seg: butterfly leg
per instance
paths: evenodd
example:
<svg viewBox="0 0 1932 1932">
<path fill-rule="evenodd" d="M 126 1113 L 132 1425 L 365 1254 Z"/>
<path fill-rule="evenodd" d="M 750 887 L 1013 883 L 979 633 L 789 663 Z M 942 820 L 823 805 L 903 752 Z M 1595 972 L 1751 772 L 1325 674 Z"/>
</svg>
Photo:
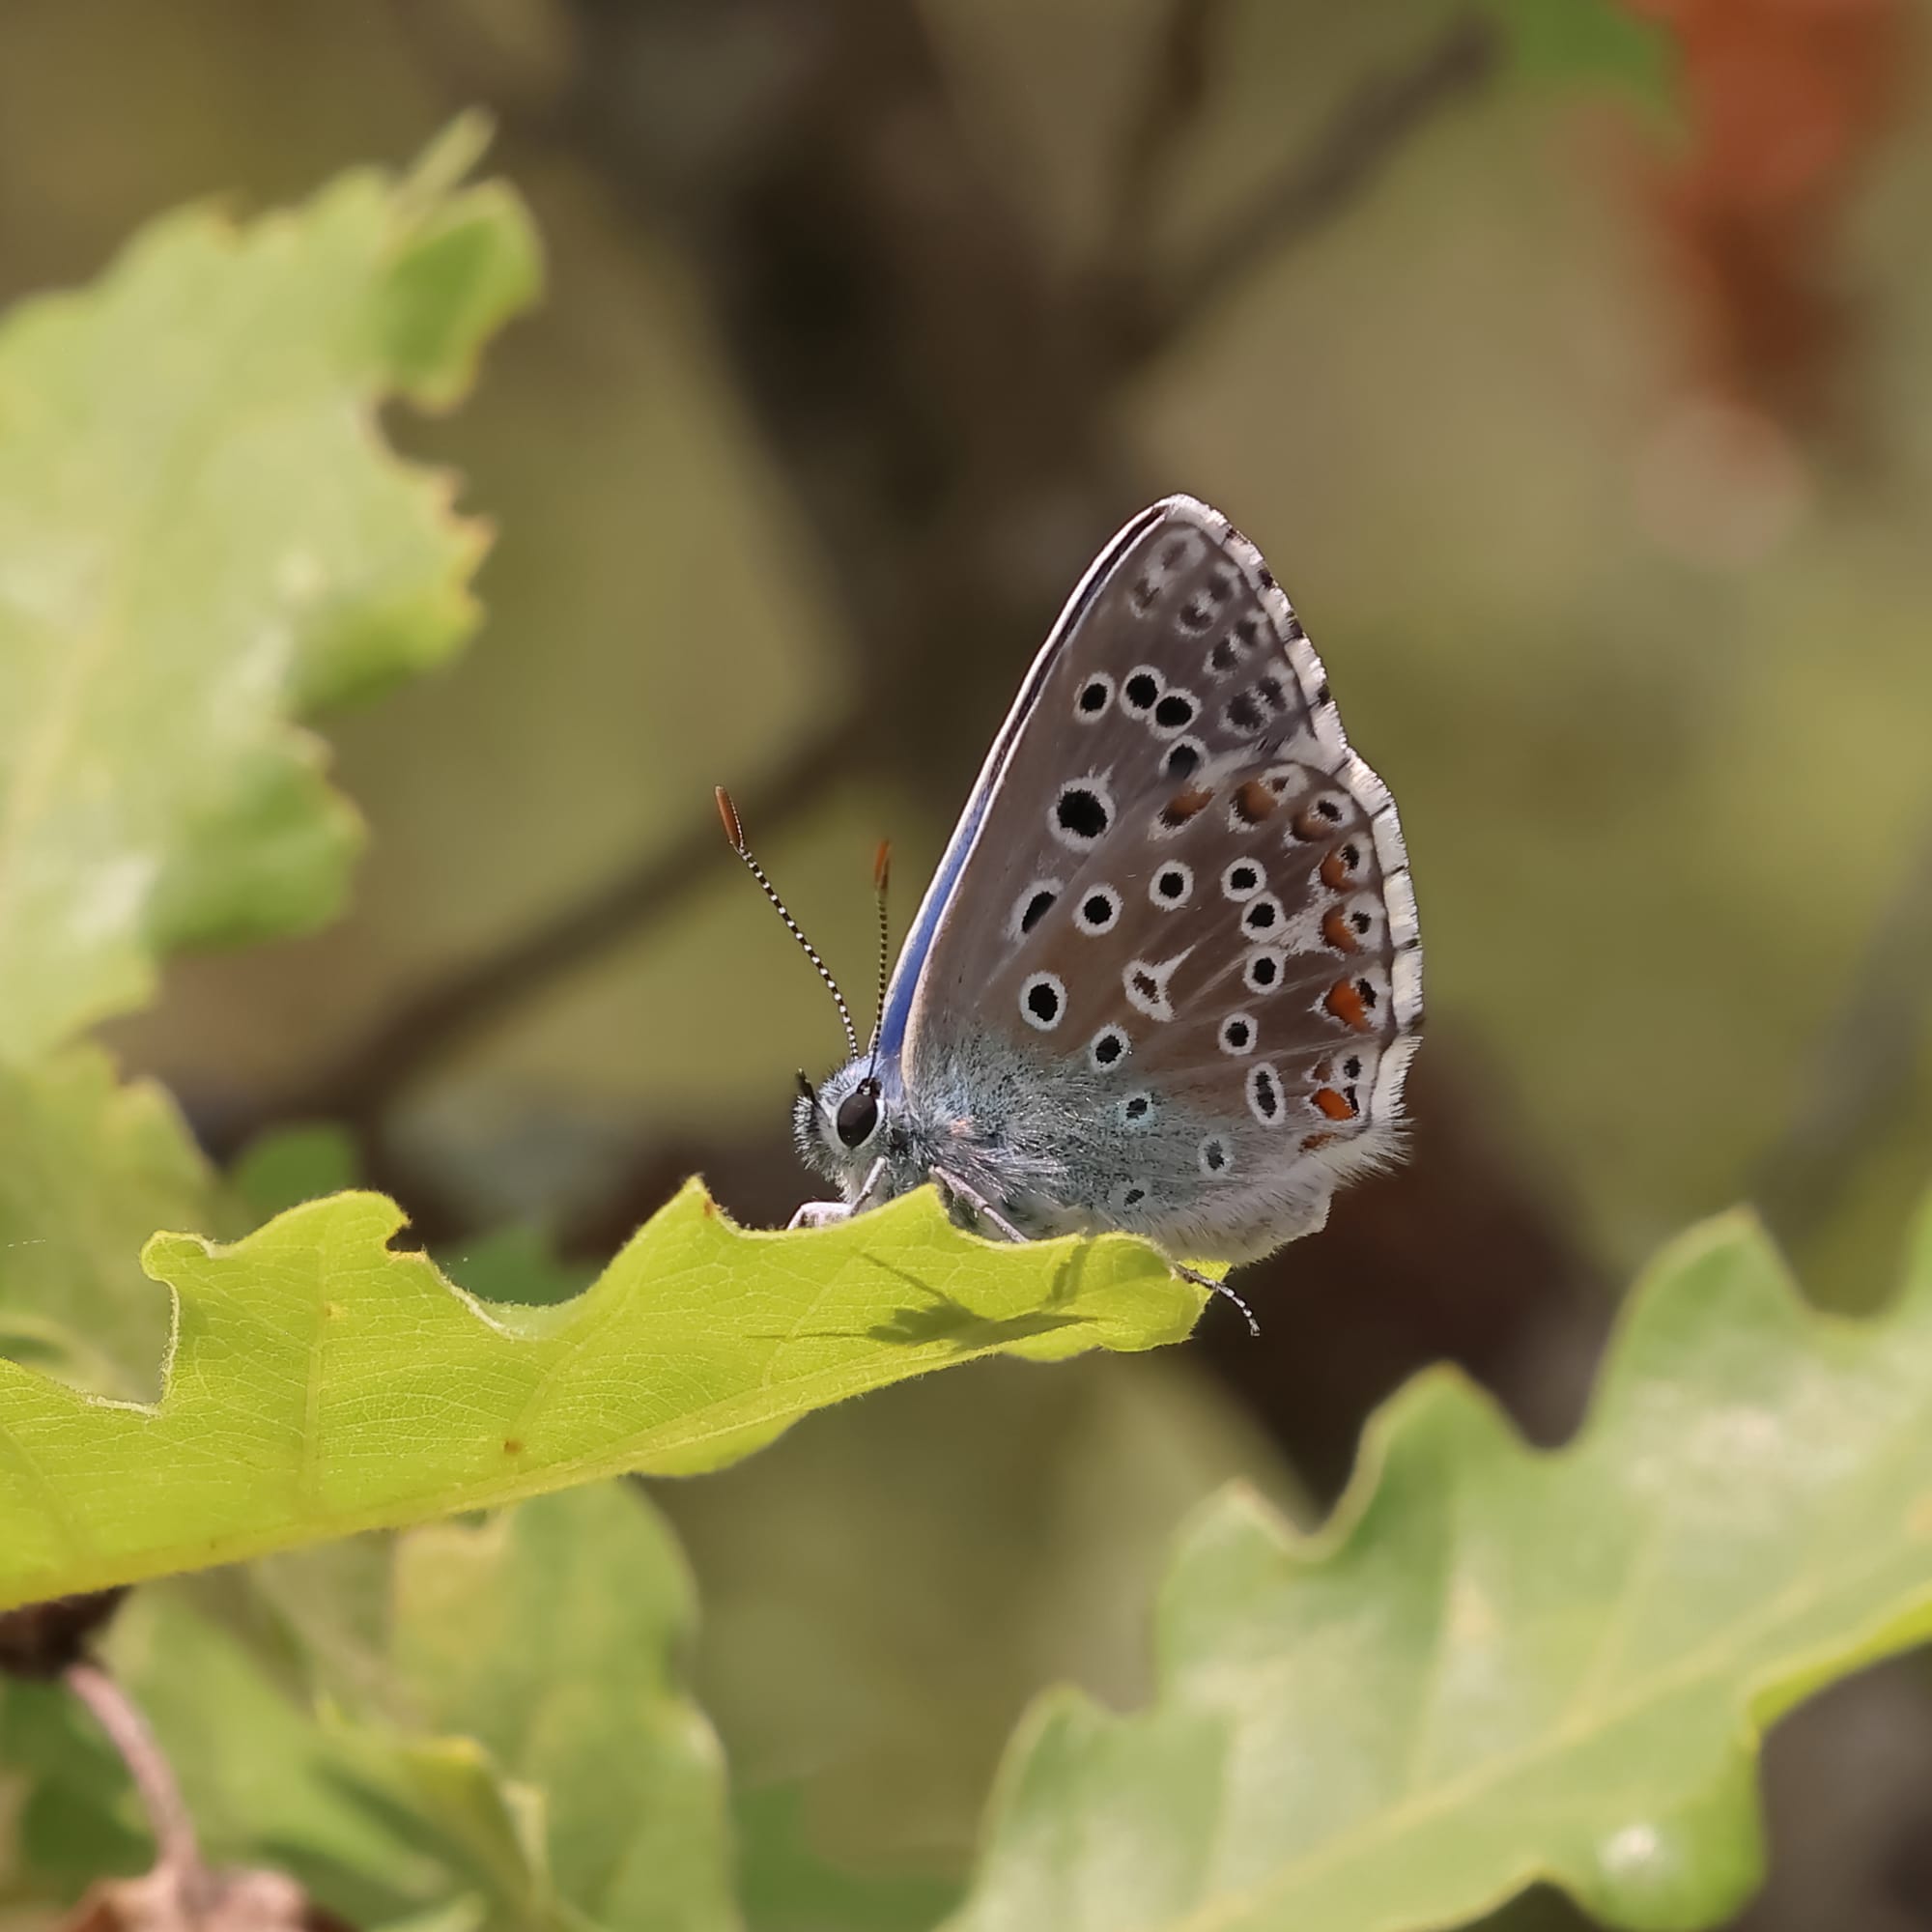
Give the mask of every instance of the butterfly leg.
<svg viewBox="0 0 1932 1932">
<path fill-rule="evenodd" d="M 1226 1284 L 1179 1263 L 1170 1262 L 1170 1267 L 1176 1276 L 1231 1301 L 1246 1321 L 1251 1336 L 1259 1337 L 1262 1331 L 1249 1304 Z"/>
<path fill-rule="evenodd" d="M 966 1206 L 978 1216 L 997 1230 L 1007 1240 L 1024 1243 L 1029 1237 L 986 1201 L 984 1197 L 959 1178 L 942 1169 L 931 1169 L 933 1179 L 948 1195 Z"/>
<path fill-rule="evenodd" d="M 849 1217 L 853 1210 L 843 1201 L 811 1201 L 801 1204 L 786 1225 L 787 1231 L 822 1227 L 838 1223 Z"/>
<path fill-rule="evenodd" d="M 787 1231 L 832 1225 L 844 1221 L 865 1208 L 886 1170 L 887 1162 L 882 1156 L 873 1163 L 856 1200 L 848 1204 L 842 1201 L 817 1201 L 801 1204 L 787 1224 Z"/>
</svg>

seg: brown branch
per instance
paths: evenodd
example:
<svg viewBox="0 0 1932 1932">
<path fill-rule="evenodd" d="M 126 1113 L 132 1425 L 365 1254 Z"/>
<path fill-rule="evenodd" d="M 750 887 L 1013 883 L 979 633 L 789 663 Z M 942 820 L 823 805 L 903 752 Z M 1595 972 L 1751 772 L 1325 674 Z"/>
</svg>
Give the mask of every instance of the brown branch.
<svg viewBox="0 0 1932 1932">
<path fill-rule="evenodd" d="M 1169 284 L 1165 292 L 1149 296 L 1127 350 L 1131 361 L 1145 360 L 1170 346 L 1189 326 L 1223 303 L 1244 279 L 1344 214 L 1417 131 L 1446 108 L 1473 93 L 1497 72 L 1503 50 L 1502 34 L 1492 19 L 1470 13 L 1458 18 L 1413 60 L 1363 83 L 1302 156 L 1252 198 Z"/>
<path fill-rule="evenodd" d="M 213 1897 L 213 1880 L 203 1861 L 190 1814 L 167 1758 L 138 1708 L 112 1676 L 97 1663 L 80 1660 L 66 1667 L 62 1680 L 96 1719 L 127 1766 L 146 1812 L 156 1843 L 156 1870 L 166 1873 L 189 1916 L 198 1915 Z"/>
<path fill-rule="evenodd" d="M 1208 96 L 1214 41 L 1224 8 L 1224 0 L 1171 0 L 1166 16 L 1155 36 L 1124 148 L 1110 218 L 1107 256 L 1116 272 L 1132 274 L 1163 175 L 1200 120 Z"/>
<path fill-rule="evenodd" d="M 229 1152 L 272 1122 L 329 1118 L 373 1135 L 395 1099 L 539 993 L 636 933 L 670 916 L 701 883 L 732 859 L 706 800 L 704 809 L 668 849 L 654 850 L 499 949 L 460 964 L 408 996 L 358 1042 L 308 1083 L 219 1126 L 217 1152 Z M 847 717 L 798 749 L 778 770 L 745 793 L 752 823 L 774 828 L 795 822 L 849 776 L 863 735 L 858 719 Z"/>
<path fill-rule="evenodd" d="M 1899 1120 L 1914 1090 L 1914 1042 L 1922 1025 L 1932 985 L 1932 834 L 1927 834 L 1885 909 L 1835 1009 L 1814 1044 L 1797 1104 L 1781 1136 L 1758 1160 L 1750 1193 L 1780 1240 L 1793 1245 L 1816 1231 L 1835 1208 L 1876 1146 Z"/>
</svg>

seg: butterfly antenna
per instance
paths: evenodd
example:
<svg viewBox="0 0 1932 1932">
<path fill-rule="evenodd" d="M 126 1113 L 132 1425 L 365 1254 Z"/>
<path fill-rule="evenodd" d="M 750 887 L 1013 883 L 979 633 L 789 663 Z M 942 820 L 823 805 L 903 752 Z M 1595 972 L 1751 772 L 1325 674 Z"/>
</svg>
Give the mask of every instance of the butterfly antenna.
<svg viewBox="0 0 1932 1932">
<path fill-rule="evenodd" d="M 882 840 L 876 851 L 873 874 L 879 938 L 875 1021 L 870 1042 L 870 1062 L 867 1078 L 874 1076 L 882 1036 L 891 965 L 889 909 L 888 900 L 890 877 L 890 842 Z"/>
<path fill-rule="evenodd" d="M 765 872 L 747 846 L 737 810 L 726 791 L 721 786 L 714 788 L 720 816 L 731 846 L 751 873 L 829 990 L 837 1006 L 852 1058 L 856 1058 L 861 1050 L 847 1003 L 826 964 L 786 907 Z"/>
</svg>

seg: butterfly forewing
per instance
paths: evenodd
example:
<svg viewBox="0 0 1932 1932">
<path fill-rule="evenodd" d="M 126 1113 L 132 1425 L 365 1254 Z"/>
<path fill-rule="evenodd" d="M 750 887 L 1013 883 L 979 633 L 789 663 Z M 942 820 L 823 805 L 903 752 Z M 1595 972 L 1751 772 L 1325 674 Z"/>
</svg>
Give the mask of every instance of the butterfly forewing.
<svg viewBox="0 0 1932 1932">
<path fill-rule="evenodd" d="M 1174 497 L 1101 577 L 1037 676 L 919 980 L 905 1047 L 909 1084 L 986 1038 L 1027 1065 L 1029 1090 L 1055 1120 L 1069 1218 L 1129 1228 L 1194 1254 L 1240 1258 L 1319 1223 L 1335 1179 L 1388 1151 L 1421 1002 L 1415 914 L 1399 825 L 1385 787 L 1348 746 L 1320 661 L 1256 550 L 1207 505 Z"/>
</svg>

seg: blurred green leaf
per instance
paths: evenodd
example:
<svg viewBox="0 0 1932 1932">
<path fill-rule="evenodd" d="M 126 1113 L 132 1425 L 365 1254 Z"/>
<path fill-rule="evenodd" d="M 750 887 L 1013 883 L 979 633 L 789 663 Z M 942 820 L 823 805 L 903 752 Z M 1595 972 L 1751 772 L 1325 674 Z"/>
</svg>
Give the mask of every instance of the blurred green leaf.
<svg viewBox="0 0 1932 1932">
<path fill-rule="evenodd" d="M 542 1499 L 477 1528 L 435 1527 L 355 1554 L 381 1554 L 388 1615 L 368 1630 L 363 1680 L 381 1686 L 353 1713 L 285 1683 L 216 1608 L 207 1584 L 143 1593 L 111 1639 L 112 1662 L 146 1708 L 212 1852 L 226 1862 L 275 1862 L 356 1923 L 450 1922 L 488 1932 L 734 1932 L 724 1765 L 714 1736 L 678 1679 L 696 1611 L 681 1554 L 639 1491 L 608 1485 Z M 117 1849 L 125 1868 L 139 1869 L 144 1833 L 122 1765 L 58 1686 L 0 1686 L 0 1760 L 34 1773 L 34 1807 L 22 1844 L 44 1889 L 68 1896 Z"/>
<path fill-rule="evenodd" d="M 1562 83 L 1581 82 L 1615 86 L 1651 108 L 1671 106 L 1677 66 L 1671 38 L 1658 21 L 1642 17 L 1627 0 L 1480 0 L 1503 29 L 1513 64 L 1526 77 Z"/>
<path fill-rule="evenodd" d="M 533 235 L 515 199 L 492 185 L 451 193 L 435 168 L 412 185 L 367 170 L 346 175 L 301 210 L 238 226 L 207 209 L 169 215 L 143 232 L 93 290 L 22 303 L 0 328 L 0 1061 L 22 1062 L 152 993 L 157 953 L 183 944 L 263 936 L 311 926 L 335 910 L 360 832 L 355 813 L 323 781 L 323 750 L 290 717 L 445 661 L 474 625 L 468 586 L 484 533 L 450 513 L 450 481 L 397 463 L 375 433 L 374 411 L 390 392 L 444 404 L 462 388 L 483 336 L 532 297 L 537 273 Z"/>
<path fill-rule="evenodd" d="M 150 1082 L 119 1086 L 107 1055 L 79 1044 L 31 1067 L 0 1064 L 0 1354 L 42 1363 L 96 1393 L 136 1400 L 156 1395 L 170 1324 L 168 1296 L 141 1274 L 140 1246 L 156 1227 L 187 1225 L 221 1230 L 213 1178 L 166 1094 Z"/>
<path fill-rule="evenodd" d="M 430 1727 L 475 1736 L 513 1777 L 543 1794 L 550 1870 L 558 1894 L 588 1919 L 618 1932 L 725 1932 L 739 1922 L 730 1895 L 724 1767 L 713 1732 L 673 1676 L 691 1643 L 696 1607 L 681 1553 L 639 1492 L 609 1484 L 538 1500 L 476 1529 L 443 1525 L 412 1533 L 397 1549 L 395 1659 L 400 1681 Z"/>
<path fill-rule="evenodd" d="M 1587 1428 L 1558 1454 L 1528 1452 L 1484 1397 L 1452 1373 L 1428 1374 L 1380 1413 L 1364 1447 L 1364 1471 L 1325 1533 L 1303 1541 L 1243 1492 L 1205 1513 L 1177 1554 L 1159 1612 L 1160 1692 L 1150 1710 L 1122 1719 L 1072 1694 L 1048 1698 L 1028 1722 L 1006 1769 L 981 1873 L 953 1932 L 1150 1932 L 1153 1930 L 1391 1932 L 1462 1923 L 1545 1876 L 1606 1923 L 1646 1929 L 1709 1926 L 1734 1911 L 1762 1870 L 1752 1769 L 1763 1727 L 1812 1690 L 1932 1630 L 1932 1210 L 1919 1227 L 1900 1305 L 1881 1321 L 1851 1324 L 1806 1309 L 1755 1224 L 1739 1214 L 1695 1229 L 1664 1253 L 1637 1291 Z"/>
<path fill-rule="evenodd" d="M 549 1233 L 540 1223 L 519 1221 L 464 1240 L 458 1248 L 438 1253 L 438 1264 L 462 1288 L 481 1300 L 528 1306 L 553 1305 L 572 1298 L 589 1286 L 599 1270 L 584 1262 L 559 1260 Z"/>
<path fill-rule="evenodd" d="M 895 1387 L 814 1415 L 761 1454 L 703 1480 L 650 1486 L 691 1559 L 705 1611 L 696 1688 L 724 1741 L 739 1791 L 746 1911 L 764 1932 L 836 1932 L 957 1889 L 970 1870 L 987 1790 L 1013 1727 L 1043 1684 L 1066 1681 L 1122 1709 L 1151 1691 L 1148 1609 L 1179 1525 L 1234 1477 L 1254 1476 L 1292 1509 L 1298 1501 L 1291 1477 L 1189 1349 L 1128 1358 L 1095 1354 L 1046 1369 L 1003 1358 Z"/>
<path fill-rule="evenodd" d="M 358 1151 L 354 1135 L 347 1129 L 327 1122 L 278 1127 L 263 1134 L 244 1149 L 226 1175 L 227 1183 L 241 1205 L 258 1223 L 303 1203 L 356 1187 L 361 1179 Z"/>
<path fill-rule="evenodd" d="M 861 1873 L 830 1861 L 812 1840 L 805 1816 L 805 1794 L 797 1786 L 774 1786 L 740 1798 L 736 1815 L 741 1839 L 740 1879 L 747 1919 L 759 1932 L 781 1927 L 783 1932 L 929 1932 L 958 1901 L 960 1885 L 943 1878 L 914 1874 Z"/>
<path fill-rule="evenodd" d="M 809 1410 L 914 1375 L 999 1351 L 1053 1361 L 1097 1347 L 1142 1350 L 1184 1337 L 1202 1302 L 1148 1247 L 1121 1236 L 996 1247 L 959 1234 L 927 1190 L 838 1228 L 787 1236 L 736 1230 L 694 1182 L 644 1227 L 583 1296 L 554 1308 L 488 1310 L 452 1288 L 426 1257 L 388 1248 L 404 1218 L 384 1197 L 353 1193 L 295 1208 L 229 1248 L 190 1236 L 156 1236 L 143 1263 L 179 1294 L 178 1335 L 158 1406 L 105 1405 L 16 1365 L 0 1362 L 0 1606 L 513 1500 L 628 1469 L 682 1474 L 719 1466 L 764 1444 Z"/>
<path fill-rule="evenodd" d="M 217 1862 L 272 1862 L 292 1871 L 334 1908 L 361 1923 L 424 1904 L 447 1888 L 442 1863 L 422 1843 L 426 1828 L 400 1805 L 376 1803 L 370 1793 L 408 1784 L 408 1772 L 386 1761 L 383 1747 L 327 1729 L 291 1700 L 233 1638 L 195 1610 L 179 1591 L 143 1592 L 116 1621 L 107 1647 L 115 1669 L 139 1700 L 177 1775 L 206 1850 Z M 0 1758 L 33 1775 L 33 1796 L 22 1825 L 20 1861 L 50 1896 L 70 1897 L 103 1870 L 138 1870 L 152 1855 L 145 1819 L 124 1768 L 82 1708 L 57 1684 L 0 1685 Z"/>
</svg>

